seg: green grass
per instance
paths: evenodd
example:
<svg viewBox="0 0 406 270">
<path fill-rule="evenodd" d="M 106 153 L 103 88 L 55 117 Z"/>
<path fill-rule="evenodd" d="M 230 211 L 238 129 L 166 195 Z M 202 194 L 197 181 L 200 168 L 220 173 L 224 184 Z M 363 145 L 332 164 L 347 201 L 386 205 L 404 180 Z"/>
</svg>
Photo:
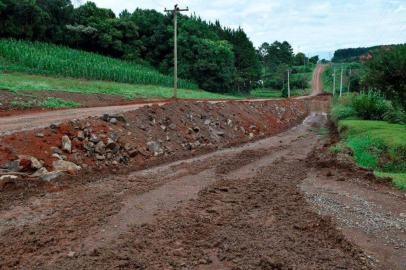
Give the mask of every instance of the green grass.
<svg viewBox="0 0 406 270">
<path fill-rule="evenodd" d="M 263 89 L 255 89 L 250 92 L 250 96 L 256 98 L 281 98 L 282 96 L 282 94 L 280 90 L 271 89 L 265 88 L 261 88 Z"/>
<path fill-rule="evenodd" d="M 354 159 L 359 166 L 373 170 L 381 174 L 394 174 L 394 186 L 405 188 L 404 176 L 406 173 L 406 125 L 392 124 L 382 121 L 350 120 L 343 120 L 338 123 L 340 133 L 346 146 L 352 149 L 354 153 Z"/>
<path fill-rule="evenodd" d="M 343 150 L 343 145 L 339 143 L 337 144 L 336 144 L 330 147 L 329 150 L 332 154 L 337 154 L 342 152 Z"/>
<path fill-rule="evenodd" d="M 392 178 L 393 185 L 398 188 L 401 189 L 406 190 L 406 173 L 389 173 L 379 172 L 375 172 L 375 175 L 378 177 L 385 178 L 387 177 Z"/>
<path fill-rule="evenodd" d="M 121 83 L 91 80 L 72 79 L 68 78 L 54 77 L 35 75 L 31 75 L 23 73 L 0 73 L 0 89 L 23 93 L 24 90 L 37 91 L 60 91 L 87 94 L 105 94 L 118 95 L 129 99 L 140 98 L 168 98 L 172 97 L 173 92 L 172 88 L 168 87 L 148 85 L 140 85 Z M 178 98 L 197 99 L 234 99 L 239 97 L 231 95 L 223 95 L 199 90 L 183 89 L 178 89 Z"/>
<path fill-rule="evenodd" d="M 34 74 L 38 74 L 88 79 L 110 81 L 125 83 L 148 85 L 156 85 L 169 87 L 173 85 L 173 77 L 161 74 L 154 69 L 146 66 L 116 59 L 100 55 L 45 43 L 38 42 L 20 41 L 8 39 L 0 39 L 0 59 L 1 65 L 0 69 L 27 72 Z M 197 84 L 183 80 L 179 80 L 179 88 L 198 89 Z"/>
<path fill-rule="evenodd" d="M 40 101 L 36 99 L 28 100 L 30 101 L 15 100 L 11 102 L 12 107 L 16 108 L 17 109 L 28 109 L 36 107 L 49 108 L 47 109 L 66 108 L 72 108 L 79 107 L 81 104 L 77 102 L 67 100 L 59 98 L 49 97 L 48 98 L 42 101 Z"/>
<path fill-rule="evenodd" d="M 80 105 L 80 103 L 72 101 L 69 101 L 59 98 L 50 97 L 48 98 L 42 102 L 41 103 L 41 107 L 52 109 L 55 108 L 72 108 L 79 107 Z"/>
</svg>

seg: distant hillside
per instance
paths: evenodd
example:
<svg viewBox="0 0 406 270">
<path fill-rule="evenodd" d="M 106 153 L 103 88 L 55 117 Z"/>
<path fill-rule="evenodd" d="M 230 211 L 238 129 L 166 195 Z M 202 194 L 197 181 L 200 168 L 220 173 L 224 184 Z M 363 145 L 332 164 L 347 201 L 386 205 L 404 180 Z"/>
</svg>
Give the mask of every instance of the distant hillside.
<svg viewBox="0 0 406 270">
<path fill-rule="evenodd" d="M 334 62 L 350 62 L 359 61 L 366 58 L 366 59 L 370 56 L 368 55 L 372 53 L 376 50 L 378 50 L 381 48 L 389 48 L 399 46 L 401 45 L 378 45 L 380 46 L 364 47 L 354 48 L 340 49 L 335 51 L 334 56 L 332 60 Z"/>
</svg>

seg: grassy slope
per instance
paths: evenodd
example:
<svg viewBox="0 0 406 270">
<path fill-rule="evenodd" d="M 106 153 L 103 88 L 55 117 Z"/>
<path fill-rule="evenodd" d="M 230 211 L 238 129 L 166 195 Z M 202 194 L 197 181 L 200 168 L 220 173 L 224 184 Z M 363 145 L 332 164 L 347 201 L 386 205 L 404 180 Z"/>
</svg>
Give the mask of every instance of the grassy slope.
<svg viewBox="0 0 406 270">
<path fill-rule="evenodd" d="M 33 75 L 29 75 L 24 73 L 13 73 L 1 74 L 0 72 L 0 89 L 15 91 L 31 90 L 34 91 L 59 91 L 72 92 L 86 94 L 109 94 L 122 96 L 130 99 L 137 98 L 168 98 L 172 97 L 173 90 L 169 87 L 146 85 L 140 85 L 102 81 L 90 80 L 84 80 L 68 78 Z M 235 96 L 217 94 L 199 90 L 178 89 L 178 98 L 197 99 L 227 99 L 238 98 Z"/>
<path fill-rule="evenodd" d="M 404 158 L 406 154 L 406 125 L 390 124 L 386 122 L 380 121 L 350 120 L 343 120 L 339 122 L 339 129 L 344 139 L 345 144 L 353 150 L 355 159 L 358 164 L 363 167 L 375 170 L 378 176 L 391 177 L 394 179 L 394 185 L 402 189 L 406 189 L 406 161 Z M 380 164 L 380 159 L 385 156 L 389 157 L 391 161 L 384 165 Z"/>
</svg>

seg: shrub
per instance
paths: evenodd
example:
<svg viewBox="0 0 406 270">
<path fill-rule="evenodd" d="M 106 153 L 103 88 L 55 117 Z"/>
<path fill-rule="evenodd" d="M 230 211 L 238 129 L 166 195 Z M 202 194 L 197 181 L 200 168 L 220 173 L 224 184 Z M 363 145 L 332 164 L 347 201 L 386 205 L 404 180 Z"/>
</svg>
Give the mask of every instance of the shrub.
<svg viewBox="0 0 406 270">
<path fill-rule="evenodd" d="M 384 120 L 391 123 L 402 124 L 406 124 L 406 115 L 405 111 L 401 108 L 400 107 L 396 107 L 391 104 L 388 109 L 384 114 L 383 116 L 383 120 Z"/>
<path fill-rule="evenodd" d="M 333 122 L 337 123 L 338 121 L 350 118 L 354 118 L 357 116 L 357 112 L 355 111 L 353 107 L 347 104 L 335 104 L 332 109 L 331 112 L 331 118 Z"/>
<path fill-rule="evenodd" d="M 379 92 L 370 91 L 367 93 L 362 93 L 353 97 L 351 101 L 351 105 L 356 112 L 357 116 L 363 119 L 368 120 L 384 120 L 384 114 L 388 112 L 392 106 L 390 102 L 386 100 Z"/>
</svg>

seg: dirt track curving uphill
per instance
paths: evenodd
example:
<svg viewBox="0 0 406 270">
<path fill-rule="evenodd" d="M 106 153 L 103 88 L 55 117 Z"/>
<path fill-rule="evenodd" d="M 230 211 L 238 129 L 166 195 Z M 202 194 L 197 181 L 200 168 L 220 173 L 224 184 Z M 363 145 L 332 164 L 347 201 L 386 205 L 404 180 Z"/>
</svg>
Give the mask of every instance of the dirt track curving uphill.
<svg viewBox="0 0 406 270">
<path fill-rule="evenodd" d="M 313 73 L 312 84 L 312 93 L 311 95 L 315 96 L 323 93 L 323 87 L 321 79 L 322 74 L 326 67 L 325 65 L 318 64 L 316 67 L 316 68 Z"/>
</svg>

